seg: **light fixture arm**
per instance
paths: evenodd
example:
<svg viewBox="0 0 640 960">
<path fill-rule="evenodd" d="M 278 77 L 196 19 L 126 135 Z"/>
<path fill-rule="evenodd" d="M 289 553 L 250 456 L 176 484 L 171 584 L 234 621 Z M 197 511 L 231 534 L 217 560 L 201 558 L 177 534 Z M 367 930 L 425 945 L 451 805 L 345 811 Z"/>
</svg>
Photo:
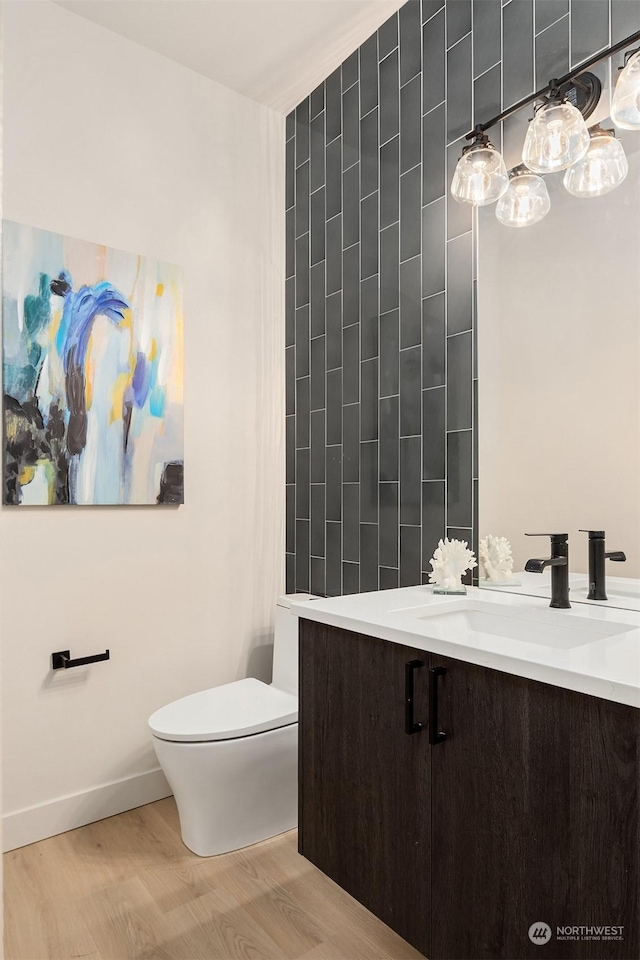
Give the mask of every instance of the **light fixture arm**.
<svg viewBox="0 0 640 960">
<path fill-rule="evenodd" d="M 555 90 L 576 79 L 581 74 L 597 64 L 611 57 L 634 43 L 640 42 L 640 30 L 589 58 L 571 70 L 561 78 L 551 80 L 546 86 L 517 102 L 485 123 L 476 124 L 473 130 L 467 133 L 465 139 L 471 140 L 478 137 L 487 130 L 538 100 L 543 98 Z"/>
</svg>

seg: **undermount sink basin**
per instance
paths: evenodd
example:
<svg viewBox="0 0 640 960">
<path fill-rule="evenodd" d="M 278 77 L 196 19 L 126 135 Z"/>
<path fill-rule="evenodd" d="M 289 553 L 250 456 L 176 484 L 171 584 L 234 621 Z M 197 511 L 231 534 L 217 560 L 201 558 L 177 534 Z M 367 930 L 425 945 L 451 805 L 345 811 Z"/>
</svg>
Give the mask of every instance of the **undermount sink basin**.
<svg viewBox="0 0 640 960">
<path fill-rule="evenodd" d="M 581 646 L 610 638 L 629 631 L 629 625 L 573 615 L 568 616 L 562 610 L 544 610 L 531 606 L 510 606 L 467 598 L 443 603 L 439 609 L 439 604 L 394 611 L 427 622 L 433 636 L 464 643 L 465 638 L 471 642 L 479 636 L 492 637 L 564 649 Z"/>
</svg>

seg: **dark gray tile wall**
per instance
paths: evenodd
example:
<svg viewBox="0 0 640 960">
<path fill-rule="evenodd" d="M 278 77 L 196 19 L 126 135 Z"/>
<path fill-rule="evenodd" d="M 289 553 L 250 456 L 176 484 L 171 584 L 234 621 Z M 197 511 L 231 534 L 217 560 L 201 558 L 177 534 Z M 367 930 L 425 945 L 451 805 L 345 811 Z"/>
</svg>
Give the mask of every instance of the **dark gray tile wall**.
<svg viewBox="0 0 640 960">
<path fill-rule="evenodd" d="M 639 0 L 410 0 L 286 118 L 286 484 L 286 589 L 331 596 L 425 582 L 436 541 L 447 533 L 476 543 L 478 490 L 475 270 L 472 212 L 450 200 L 449 183 L 467 131 L 603 47 L 640 28 Z M 524 110 L 491 134 L 510 167 L 518 162 L 529 114 Z"/>
</svg>

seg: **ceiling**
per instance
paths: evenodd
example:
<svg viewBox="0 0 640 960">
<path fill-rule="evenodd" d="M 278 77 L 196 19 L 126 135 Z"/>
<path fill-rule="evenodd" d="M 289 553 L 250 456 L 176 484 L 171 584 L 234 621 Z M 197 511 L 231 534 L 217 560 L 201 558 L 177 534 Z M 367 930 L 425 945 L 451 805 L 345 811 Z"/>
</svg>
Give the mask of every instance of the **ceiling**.
<svg viewBox="0 0 640 960">
<path fill-rule="evenodd" d="M 405 0 L 53 0 L 61 6 L 262 103 L 286 114 L 402 4 Z"/>
</svg>

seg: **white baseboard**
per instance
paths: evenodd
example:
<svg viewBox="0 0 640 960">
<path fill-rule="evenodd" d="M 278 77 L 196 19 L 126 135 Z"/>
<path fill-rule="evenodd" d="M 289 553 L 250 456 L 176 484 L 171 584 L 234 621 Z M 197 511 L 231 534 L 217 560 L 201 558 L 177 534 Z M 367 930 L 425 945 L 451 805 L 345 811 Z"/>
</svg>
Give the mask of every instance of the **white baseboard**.
<svg viewBox="0 0 640 960">
<path fill-rule="evenodd" d="M 114 782 L 86 791 L 64 797 L 5 815 L 2 819 L 3 848 L 4 852 L 29 844 L 170 796 L 172 791 L 162 771 L 158 768 L 149 772 Z"/>
</svg>

